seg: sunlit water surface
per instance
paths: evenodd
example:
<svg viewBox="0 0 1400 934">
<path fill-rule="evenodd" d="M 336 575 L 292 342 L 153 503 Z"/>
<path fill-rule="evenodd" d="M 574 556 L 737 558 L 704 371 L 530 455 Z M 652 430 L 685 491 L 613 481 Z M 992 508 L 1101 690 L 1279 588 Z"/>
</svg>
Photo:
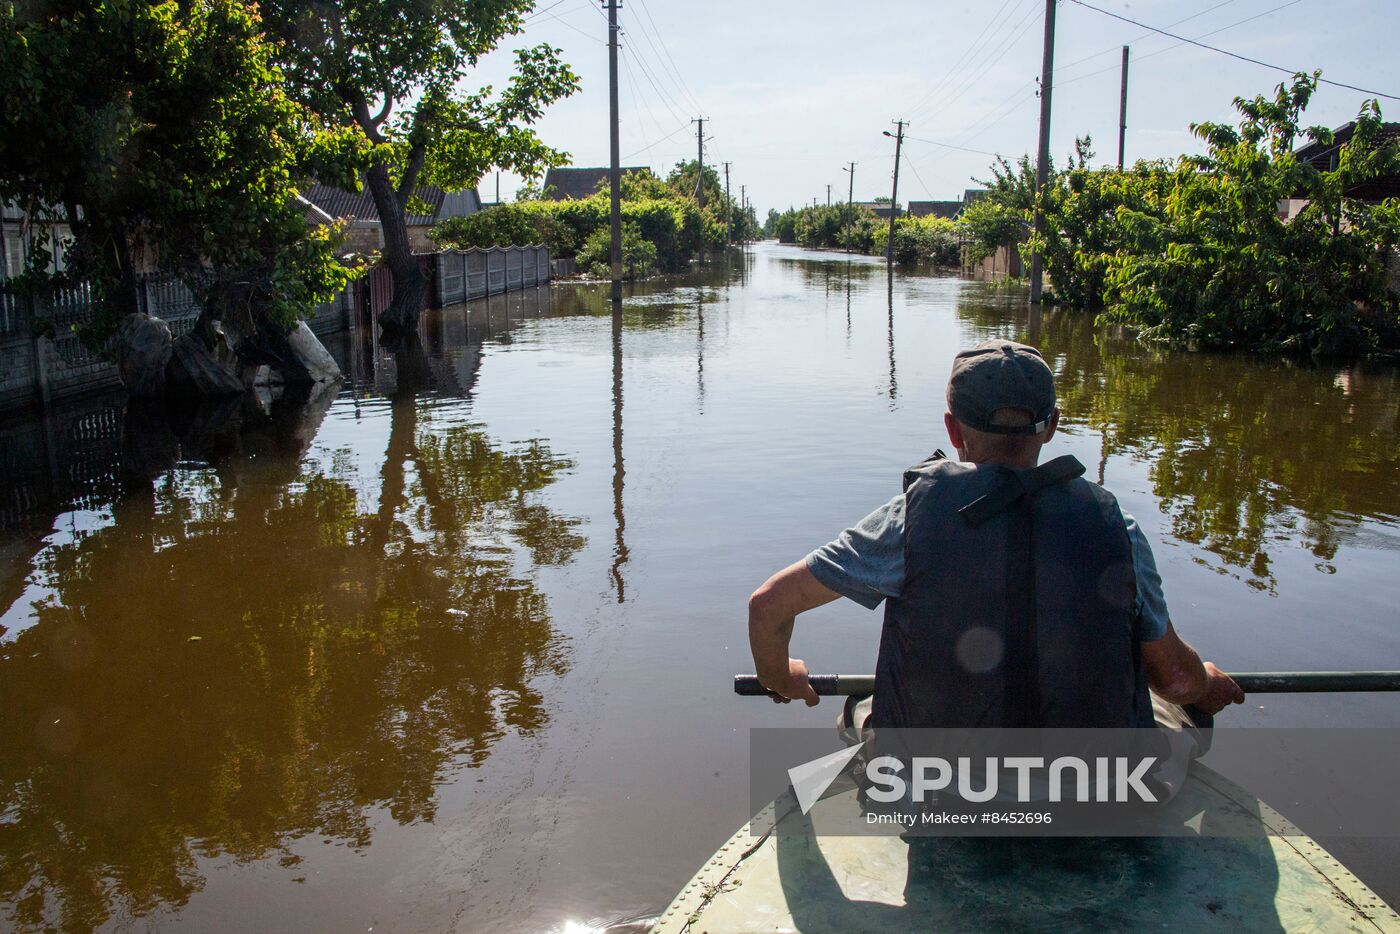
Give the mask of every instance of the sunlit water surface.
<svg viewBox="0 0 1400 934">
<path fill-rule="evenodd" d="M 1153 538 L 1177 628 L 1206 655 L 1235 670 L 1400 668 L 1400 377 L 1388 367 L 1311 368 L 1278 361 L 1150 349 L 1073 313 L 1030 318 L 1022 294 L 954 278 L 897 274 L 889 291 L 882 263 L 764 245 L 693 277 L 636 287 L 615 322 L 600 287 L 560 285 L 427 314 L 420 347 L 388 351 L 364 328 L 328 340 L 350 379 L 327 393 L 171 411 L 102 398 L 0 427 L 4 532 L 0 548 L 0 925 L 231 930 L 558 930 L 653 915 L 748 814 L 748 728 L 832 722 L 833 704 L 810 711 L 733 698 L 729 677 L 748 668 L 744 601 L 753 587 L 898 491 L 901 470 L 942 445 L 943 389 L 955 350 L 991 336 L 1034 341 L 1057 369 L 1065 426 L 1055 443 L 1114 491 Z M 794 650 L 816 669 L 872 670 L 881 616 L 840 601 L 801 620 Z M 1272 697 L 1231 712 L 1232 723 L 1400 726 L 1394 696 Z M 1400 900 L 1394 840 L 1328 841 L 1392 903 Z M 1273 763 L 1251 785 L 1268 800 Z"/>
</svg>

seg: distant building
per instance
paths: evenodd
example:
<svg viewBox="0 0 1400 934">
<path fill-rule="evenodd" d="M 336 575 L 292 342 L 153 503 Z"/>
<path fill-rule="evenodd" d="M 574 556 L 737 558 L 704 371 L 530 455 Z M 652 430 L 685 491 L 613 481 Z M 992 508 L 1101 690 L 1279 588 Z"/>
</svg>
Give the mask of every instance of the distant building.
<svg viewBox="0 0 1400 934">
<path fill-rule="evenodd" d="M 953 219 L 962 211 L 963 203 L 957 200 L 945 201 L 917 201 L 911 200 L 908 204 L 908 214 L 914 217 L 923 217 L 928 216 Z"/>
<path fill-rule="evenodd" d="M 854 206 L 859 208 L 863 207 L 875 213 L 877 217 L 887 220 L 891 217 L 891 204 L 888 202 L 881 202 L 872 201 L 868 202 L 854 202 Z M 904 214 L 903 209 L 899 213 Z"/>
<path fill-rule="evenodd" d="M 370 191 L 366 185 L 359 194 L 327 185 L 315 184 L 303 192 L 303 196 L 320 212 L 338 220 L 348 220 L 346 246 L 350 252 L 369 253 L 381 250 L 384 242 L 381 222 Z M 406 219 L 410 243 L 415 252 L 433 252 L 436 248 L 426 235 L 437 222 L 453 217 L 468 216 L 477 213 L 482 207 L 476 188 L 455 192 L 447 192 L 436 186 L 423 185 L 415 189 L 415 197 L 429 207 L 427 214 L 409 214 Z M 321 215 L 312 213 L 313 218 Z"/>
<path fill-rule="evenodd" d="M 1341 147 L 1351 141 L 1356 125 L 1353 121 L 1333 130 L 1333 144 L 1309 143 L 1294 151 L 1293 155 L 1298 162 L 1307 162 L 1319 171 L 1336 170 Z M 1387 176 L 1350 188 L 1343 192 L 1344 197 L 1365 201 L 1379 201 L 1389 197 L 1400 197 L 1400 176 Z M 1308 201 L 1301 197 L 1281 200 L 1278 208 L 1280 218 L 1291 221 Z M 1400 123 L 1384 123 L 1381 128 L 1377 142 L 1383 144 L 1400 139 Z"/>
<path fill-rule="evenodd" d="M 599 186 L 609 177 L 610 167 L 569 167 L 565 168 L 550 168 L 547 172 L 543 187 L 545 199 L 559 201 L 566 200 L 585 199 L 599 192 Z M 640 172 L 651 174 L 651 168 L 644 166 L 621 167 L 620 172 L 624 174 Z"/>
<path fill-rule="evenodd" d="M 979 189 L 966 189 L 964 193 L 962 203 L 964 207 L 971 202 L 988 195 L 990 191 L 989 189 L 981 188 Z"/>
</svg>

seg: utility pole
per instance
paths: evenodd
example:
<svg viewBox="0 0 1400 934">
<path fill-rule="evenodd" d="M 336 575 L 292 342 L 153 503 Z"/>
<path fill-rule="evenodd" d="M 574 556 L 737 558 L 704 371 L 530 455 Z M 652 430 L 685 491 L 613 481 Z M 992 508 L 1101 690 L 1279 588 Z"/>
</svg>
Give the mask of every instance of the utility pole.
<svg viewBox="0 0 1400 934">
<path fill-rule="evenodd" d="M 733 206 L 730 194 L 730 170 L 731 162 L 727 161 L 723 163 L 725 174 L 725 191 L 726 209 L 727 245 L 732 245 L 733 241 L 732 228 L 733 210 Z"/>
<path fill-rule="evenodd" d="M 495 174 L 495 201 L 498 206 L 500 203 L 500 172 L 498 169 Z"/>
<path fill-rule="evenodd" d="M 621 242 L 620 188 L 619 96 L 618 91 L 618 32 L 617 13 L 619 0 L 605 0 L 608 11 L 608 40 L 610 92 L 610 252 L 611 296 L 614 303 L 620 302 L 622 297 L 622 265 Z"/>
<path fill-rule="evenodd" d="M 852 225 L 854 213 L 853 208 L 853 190 L 854 170 L 857 163 L 853 161 L 849 164 L 849 168 L 843 167 L 843 171 L 849 172 L 848 185 L 848 200 L 846 204 L 846 245 L 848 254 L 852 252 Z"/>
<path fill-rule="evenodd" d="M 831 205 L 831 191 L 832 187 L 830 183 L 826 185 L 827 193 L 827 207 L 829 208 Z"/>
<path fill-rule="evenodd" d="M 902 119 L 897 121 L 897 134 L 891 134 L 887 131 L 883 131 L 885 136 L 893 136 L 896 140 L 896 148 L 891 199 L 889 232 L 886 252 L 887 268 L 892 268 L 896 221 L 898 214 L 898 182 L 903 133 L 906 123 Z M 1047 0 L 1052 6 L 1056 0 Z"/>
<path fill-rule="evenodd" d="M 1053 80 L 1054 36 L 1057 0 L 1046 0 L 1044 27 L 1043 60 L 1040 88 L 1041 99 L 1036 194 L 1036 208 L 1034 216 L 1034 231 L 1037 237 L 1043 236 L 1045 220 L 1041 204 L 1041 197 L 1048 178 L 1049 145 Z M 1037 249 L 1032 255 L 1031 260 L 1029 301 L 1037 305 L 1041 300 L 1043 282 L 1042 255 Z"/>
<path fill-rule="evenodd" d="M 704 141 L 703 130 L 705 118 L 698 118 L 693 121 L 697 124 L 697 181 L 696 194 L 698 207 L 702 213 L 705 203 L 704 180 Z M 705 263 L 705 247 L 702 233 L 700 256 L 700 263 Z"/>
<path fill-rule="evenodd" d="M 704 141 L 703 132 L 704 118 L 698 118 L 692 121 L 697 124 L 697 180 L 696 195 L 699 208 L 703 211 L 705 194 L 703 184 L 704 178 L 703 174 L 704 162 Z"/>
<path fill-rule="evenodd" d="M 1120 96 L 1119 141 L 1118 152 L 1118 169 L 1122 171 L 1124 163 L 1128 77 L 1129 59 L 1129 46 L 1125 45 L 1122 48 L 1121 82 Z"/>
<path fill-rule="evenodd" d="M 745 215 L 747 217 L 748 205 L 746 195 L 746 185 L 741 185 L 741 205 Z"/>
</svg>

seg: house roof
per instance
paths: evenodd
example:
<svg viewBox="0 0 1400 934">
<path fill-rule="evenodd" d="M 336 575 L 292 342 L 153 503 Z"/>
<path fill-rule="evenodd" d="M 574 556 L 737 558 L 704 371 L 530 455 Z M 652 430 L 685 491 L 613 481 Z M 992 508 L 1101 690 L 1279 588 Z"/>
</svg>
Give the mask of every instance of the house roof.
<svg viewBox="0 0 1400 934">
<path fill-rule="evenodd" d="M 970 202 L 989 195 L 989 189 L 980 188 L 978 189 L 965 189 L 963 197 L 963 202 L 964 206 Z"/>
<path fill-rule="evenodd" d="M 881 202 L 870 201 L 866 202 L 854 202 L 855 207 L 863 207 L 872 211 L 878 216 L 884 218 L 890 217 L 891 209 L 891 204 L 887 202 Z"/>
<path fill-rule="evenodd" d="M 915 217 L 932 216 L 952 219 L 960 212 L 963 206 L 962 202 L 957 200 L 945 201 L 917 201 L 911 200 L 908 204 L 908 213 Z"/>
<path fill-rule="evenodd" d="M 323 184 L 313 184 L 303 194 L 307 200 L 333 218 L 352 218 L 357 221 L 378 222 L 380 217 L 367 185 L 358 193 Z M 474 189 L 450 193 L 437 186 L 423 185 L 415 189 L 414 195 L 429 207 L 430 214 L 408 214 L 406 221 L 407 226 L 430 226 L 443 216 L 474 213 L 480 209 L 480 200 Z M 444 204 L 451 204 L 451 210 L 444 212 Z"/>
<path fill-rule="evenodd" d="M 1342 146 L 1350 142 L 1354 134 L 1356 123 L 1351 121 L 1333 131 L 1333 143 L 1329 145 L 1314 142 L 1303 146 L 1293 152 L 1294 156 L 1299 162 L 1307 162 L 1320 171 L 1328 171 L 1335 168 L 1338 155 Z M 1382 178 L 1347 189 L 1344 194 L 1349 197 L 1365 200 L 1380 200 L 1384 198 L 1400 196 L 1400 176 Z M 1400 140 L 1400 123 L 1383 123 L 1377 136 L 1377 141 L 1382 145 Z"/>
<path fill-rule="evenodd" d="M 611 167 L 569 167 L 567 168 L 550 168 L 547 172 L 544 183 L 545 197 L 549 200 L 586 199 L 596 193 L 601 182 L 608 177 Z M 620 167 L 620 173 L 644 172 L 650 173 L 650 168 L 645 166 Z"/>
</svg>

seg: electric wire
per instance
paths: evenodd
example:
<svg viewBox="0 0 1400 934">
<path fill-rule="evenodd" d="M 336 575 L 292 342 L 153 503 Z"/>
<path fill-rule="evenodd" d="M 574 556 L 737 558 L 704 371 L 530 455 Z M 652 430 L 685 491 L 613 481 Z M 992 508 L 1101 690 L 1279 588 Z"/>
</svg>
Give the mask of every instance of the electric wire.
<svg viewBox="0 0 1400 934">
<path fill-rule="evenodd" d="M 1195 39 L 1203 39 L 1240 26 L 1297 4 L 1303 0 L 1291 0 L 1287 2 L 1240 20 L 1198 35 Z M 1137 56 L 1134 62 L 1135 64 L 1192 43 L 1188 40 L 1175 43 Z M 1118 69 L 1121 65 L 1113 65 L 1084 74 L 1062 82 L 1058 80 L 1053 87 L 1067 85 Z"/>
<path fill-rule="evenodd" d="M 688 86 L 665 41 L 663 33 L 653 19 L 648 6 L 643 0 L 633 0 L 641 10 L 655 35 L 657 42 L 670 66 L 677 83 L 694 107 L 697 113 L 705 112 L 705 108 L 701 104 L 698 98 Z"/>
<path fill-rule="evenodd" d="M 982 30 L 948 70 L 943 73 L 928 89 L 922 97 L 912 105 L 909 112 L 915 112 L 938 91 L 942 89 L 952 77 L 976 51 L 980 46 L 983 39 L 1014 0 L 1003 0 L 1002 6 L 988 19 Z"/>
<path fill-rule="evenodd" d="M 1184 37 L 1093 5 L 1082 0 L 1069 0 L 1087 9 L 1195 46 L 1245 62 L 1287 74 L 1307 74 L 1301 70 L 1277 65 Z M 1320 83 L 1392 100 L 1400 100 L 1400 96 L 1320 77 L 1316 79 Z"/>
<path fill-rule="evenodd" d="M 949 96 L 940 103 L 945 107 L 957 102 L 987 74 L 1003 60 L 1007 54 L 1036 22 L 1041 18 L 1033 8 L 1030 13 L 1019 22 L 1005 41 L 979 70 L 969 75 L 967 79 L 955 87 Z"/>
</svg>

